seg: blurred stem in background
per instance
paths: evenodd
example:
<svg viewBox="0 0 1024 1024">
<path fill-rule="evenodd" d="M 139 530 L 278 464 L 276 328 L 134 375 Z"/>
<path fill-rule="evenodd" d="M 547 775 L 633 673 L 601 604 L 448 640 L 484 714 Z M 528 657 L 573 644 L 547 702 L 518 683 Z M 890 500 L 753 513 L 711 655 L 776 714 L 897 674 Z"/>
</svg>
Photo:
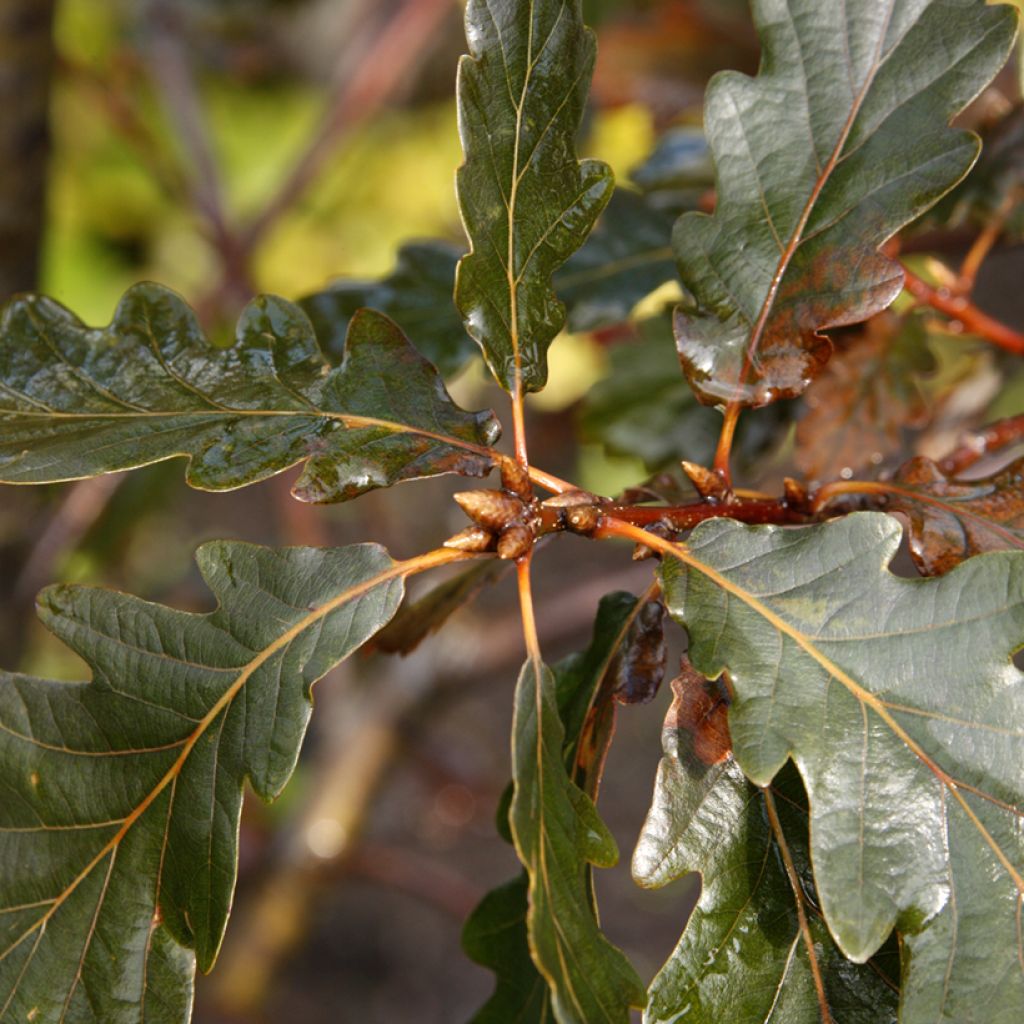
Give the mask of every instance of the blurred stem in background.
<svg viewBox="0 0 1024 1024">
<path fill-rule="evenodd" d="M 53 39 L 54 0 L 0 0 L 0 302 L 13 292 L 32 290 L 37 286 L 44 221 L 49 143 L 48 103 L 55 61 Z"/>
</svg>

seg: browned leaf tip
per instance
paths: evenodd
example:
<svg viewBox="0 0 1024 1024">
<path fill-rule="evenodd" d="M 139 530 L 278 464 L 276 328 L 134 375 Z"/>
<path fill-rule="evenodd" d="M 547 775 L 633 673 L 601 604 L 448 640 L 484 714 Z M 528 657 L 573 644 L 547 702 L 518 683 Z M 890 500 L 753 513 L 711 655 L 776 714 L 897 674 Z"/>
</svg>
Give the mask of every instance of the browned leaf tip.
<svg viewBox="0 0 1024 1024">
<path fill-rule="evenodd" d="M 974 480 L 960 480 L 947 475 L 930 459 L 919 456 L 902 465 L 892 483 L 887 508 L 905 515 L 909 521 L 911 554 L 919 570 L 925 575 L 943 574 L 968 557 L 990 551 L 1006 549 L 1024 549 L 1024 458 L 1018 459 L 991 476 Z"/>
<path fill-rule="evenodd" d="M 680 673 L 671 683 L 674 699 L 665 719 L 665 728 L 688 732 L 691 737 L 695 755 L 703 763 L 709 766 L 723 761 L 731 753 L 731 740 L 728 723 L 729 698 L 721 681 L 708 679 L 693 667 L 685 655 L 681 658 Z"/>
</svg>

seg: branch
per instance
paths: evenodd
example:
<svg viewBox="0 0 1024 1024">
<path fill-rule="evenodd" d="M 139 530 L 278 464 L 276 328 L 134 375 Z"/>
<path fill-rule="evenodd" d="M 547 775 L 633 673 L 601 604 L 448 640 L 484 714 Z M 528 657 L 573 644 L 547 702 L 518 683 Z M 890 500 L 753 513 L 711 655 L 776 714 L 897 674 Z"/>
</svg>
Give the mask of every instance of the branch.
<svg viewBox="0 0 1024 1024">
<path fill-rule="evenodd" d="M 944 288 L 935 288 L 905 267 L 905 288 L 920 302 L 961 323 L 966 331 L 979 336 L 1013 354 L 1024 356 L 1024 335 L 987 315 L 963 295 L 956 295 Z"/>
</svg>

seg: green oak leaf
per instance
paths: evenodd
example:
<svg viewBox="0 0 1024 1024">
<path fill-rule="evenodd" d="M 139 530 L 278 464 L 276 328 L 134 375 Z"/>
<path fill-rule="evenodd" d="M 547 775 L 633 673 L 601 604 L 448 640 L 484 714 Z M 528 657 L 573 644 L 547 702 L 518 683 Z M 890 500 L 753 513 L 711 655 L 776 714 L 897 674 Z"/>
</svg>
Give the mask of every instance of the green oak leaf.
<svg viewBox="0 0 1024 1024">
<path fill-rule="evenodd" d="M 548 981 L 555 1018 L 562 1024 L 590 1024 L 597 1020 L 628 1022 L 631 1007 L 645 1004 L 643 985 L 625 956 L 605 939 L 593 914 L 588 866 L 612 867 L 619 857 L 616 842 L 600 818 L 592 799 L 572 781 L 565 769 L 562 753 L 565 736 L 556 701 L 556 681 L 551 669 L 529 659 L 520 675 L 514 703 L 512 767 L 515 786 L 509 817 L 516 849 L 529 877 L 528 935 L 533 961 Z"/>
<path fill-rule="evenodd" d="M 0 482 L 25 484 L 67 480 L 141 466 L 177 456 L 188 456 L 187 481 L 201 490 L 226 490 L 258 481 L 303 461 L 307 465 L 293 492 L 302 500 L 321 502 L 346 500 L 373 488 L 440 473 L 486 474 L 493 466 L 490 447 L 500 432 L 492 413 L 465 413 L 452 403 L 435 369 L 414 349 L 391 319 L 368 310 L 352 318 L 342 365 L 332 370 L 323 358 L 306 315 L 297 306 L 269 295 L 253 300 L 240 317 L 235 345 L 219 349 L 204 337 L 191 310 L 174 292 L 149 283 L 128 290 L 108 328 L 88 328 L 54 300 L 36 296 L 16 298 L 4 308 L 0 329 Z"/>
<path fill-rule="evenodd" d="M 1013 9 L 976 0 L 881 0 L 869 3 L 825 3 L 820 0 L 753 0 L 753 14 L 762 44 L 761 68 L 756 79 L 731 72 L 717 74 L 708 89 L 704 125 L 717 169 L 717 203 L 714 215 L 684 213 L 675 226 L 673 243 L 682 279 L 691 296 L 676 313 L 677 346 L 687 376 L 702 402 L 756 406 L 799 394 L 827 361 L 831 346 L 820 330 L 863 321 L 892 302 L 902 288 L 903 270 L 877 248 L 965 176 L 979 153 L 975 135 L 947 127 L 951 118 L 976 96 L 1004 63 L 1012 47 L 1018 17 Z"/>
<path fill-rule="evenodd" d="M 677 724 L 673 704 L 662 732 L 665 755 L 660 763 L 652 803 L 633 857 L 633 876 L 641 886 L 659 888 L 695 870 L 702 876 L 701 897 L 676 948 L 651 983 L 645 1023 L 661 1024 L 684 1019 L 690 1024 L 717 1024 L 727 1020 L 763 1022 L 767 1024 L 821 1024 L 821 1014 L 807 952 L 801 936 L 793 894 L 760 791 L 747 780 L 732 757 L 707 767 L 694 755 L 691 734 Z M 840 1024 L 896 1024 L 898 962 L 892 978 L 875 962 L 861 967 L 841 955 L 813 908 L 814 893 L 807 844 L 807 816 L 800 783 L 791 768 L 784 769 L 773 783 L 780 822 L 807 898 L 806 911 L 831 1013 Z"/>
<path fill-rule="evenodd" d="M 768 785 L 789 758 L 796 763 L 808 792 L 814 883 L 829 928 L 844 954 L 860 963 L 875 953 L 895 926 L 903 935 L 902 1024 L 948 1019 L 963 1024 L 1009 1024 L 1019 1020 L 1024 1003 L 1024 970 L 1019 923 L 1024 885 L 1024 677 L 1009 657 L 1024 645 L 1024 552 L 996 552 L 968 560 L 942 577 L 910 580 L 894 576 L 886 569 L 901 541 L 898 521 L 881 513 L 860 513 L 807 529 L 751 528 L 722 519 L 706 522 L 662 569 L 666 606 L 690 632 L 692 664 L 709 679 L 728 669 L 735 698 L 728 714 L 734 753 L 745 774 L 758 785 Z"/>
<path fill-rule="evenodd" d="M 427 566 L 424 558 L 397 564 L 376 544 L 332 549 L 269 549 L 241 543 L 213 542 L 198 549 L 198 567 L 219 604 L 211 614 L 186 613 L 99 588 L 57 585 L 41 593 L 40 614 L 48 627 L 91 666 L 92 681 L 72 684 L 9 674 L 0 675 L 0 1022 L 121 1024 L 176 1024 L 188 1020 L 194 965 L 208 971 L 221 943 L 234 889 L 243 781 L 247 780 L 264 800 L 278 795 L 294 769 L 311 710 L 311 685 L 388 622 L 401 600 L 404 575 Z"/>
<path fill-rule="evenodd" d="M 416 347 L 446 378 L 456 374 L 478 350 L 466 332 L 452 298 L 456 265 L 463 252 L 462 248 L 442 239 L 405 244 L 399 251 L 394 271 L 377 281 L 339 280 L 299 300 L 298 304 L 309 316 L 322 349 L 330 357 L 339 358 L 343 355 L 349 322 L 360 308 L 371 308 L 384 313 L 396 322 L 407 335 L 415 339 Z"/>
<path fill-rule="evenodd" d="M 582 790 L 579 798 L 596 800 L 605 756 L 610 743 L 616 708 L 608 682 L 615 656 L 627 638 L 640 606 L 632 594 L 618 592 L 604 596 L 600 602 L 591 643 L 585 651 L 571 654 L 554 666 L 557 711 L 563 732 L 561 752 L 565 788 L 572 786 L 571 777 Z M 463 931 L 463 948 L 473 961 L 492 969 L 496 975 L 496 991 L 473 1018 L 474 1024 L 504 1024 L 509 1020 L 537 1024 L 555 1019 L 547 984 L 531 958 L 527 924 L 529 904 L 529 876 L 526 872 L 488 893 L 468 919 Z M 584 896 L 589 903 L 590 927 L 599 937 L 587 864 L 581 860 L 577 866 L 583 871 Z M 498 813 L 507 819 L 509 805 L 503 801 Z M 600 939 L 602 953 L 607 943 Z"/>
<path fill-rule="evenodd" d="M 466 10 L 466 32 L 470 53 L 460 61 L 457 88 L 460 132 L 466 160 L 456 175 L 460 210 L 472 250 L 459 263 L 454 296 L 470 335 L 477 341 L 494 376 L 507 391 L 517 396 L 543 388 L 547 375 L 546 351 L 565 321 L 565 309 L 552 288 L 552 274 L 583 242 L 613 192 L 612 171 L 594 160 L 578 161 L 575 145 L 595 56 L 594 35 L 583 26 L 579 0 L 469 0 Z"/>
</svg>

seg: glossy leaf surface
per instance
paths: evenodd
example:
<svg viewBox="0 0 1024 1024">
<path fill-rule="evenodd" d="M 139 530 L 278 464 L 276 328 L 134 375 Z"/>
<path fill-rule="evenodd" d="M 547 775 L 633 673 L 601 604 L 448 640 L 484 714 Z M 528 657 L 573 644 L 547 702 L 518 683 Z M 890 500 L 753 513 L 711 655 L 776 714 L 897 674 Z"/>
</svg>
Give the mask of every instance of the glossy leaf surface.
<svg viewBox="0 0 1024 1024">
<path fill-rule="evenodd" d="M 970 560 L 943 577 L 925 580 L 899 579 L 886 569 L 900 542 L 900 526 L 891 516 L 860 512 L 828 524 L 795 531 L 713 520 L 694 530 L 684 564 L 671 558 L 662 569 L 667 608 L 690 630 L 692 663 L 709 678 L 728 670 L 735 694 L 728 718 L 736 760 L 751 780 L 766 785 L 791 757 L 802 775 L 809 797 L 815 885 L 826 920 L 842 951 L 859 962 L 876 952 L 895 925 L 905 934 L 901 1022 L 911 1024 L 945 1018 L 968 1024 L 1012 1024 L 1024 1003 L 1019 917 L 1024 884 L 1024 839 L 1020 824 L 1024 794 L 1024 676 L 1009 659 L 1024 643 L 1024 554 L 1002 552 Z"/>
<path fill-rule="evenodd" d="M 217 955 L 233 896 L 243 780 L 266 800 L 277 796 L 293 771 L 311 711 L 310 690 L 314 682 L 386 624 L 400 602 L 406 569 L 375 544 L 324 550 L 301 548 L 275 550 L 238 543 L 214 542 L 199 548 L 197 563 L 219 606 L 210 614 L 185 613 L 108 590 L 69 586 L 50 587 L 40 597 L 40 613 L 47 626 L 90 665 L 93 680 L 73 685 L 5 673 L 0 680 L 0 1021 L 178 1024 L 188 1018 L 194 964 L 207 971 Z"/>
<path fill-rule="evenodd" d="M 466 159 L 457 176 L 458 200 L 472 251 L 459 263 L 455 297 L 469 333 L 480 345 L 490 369 L 507 392 L 523 394 L 543 388 L 547 375 L 546 352 L 565 320 L 565 310 L 552 288 L 551 275 L 583 242 L 611 195 L 613 182 L 609 167 L 594 160 L 578 161 L 575 147 L 594 60 L 594 36 L 583 26 L 579 0 L 556 3 L 515 0 L 470 0 L 466 9 L 466 29 L 470 52 L 460 63 L 458 85 L 459 125 Z"/>
<path fill-rule="evenodd" d="M 336 360 L 343 356 L 349 323 L 359 309 L 365 307 L 385 313 L 414 341 L 417 348 L 446 378 L 458 372 L 478 350 L 466 332 L 452 298 L 455 270 L 463 249 L 445 241 L 434 240 L 407 244 L 399 250 L 394 271 L 378 281 L 339 280 L 302 299 L 298 303 L 310 318 L 321 346 L 326 354 Z"/>
<path fill-rule="evenodd" d="M 187 455 L 187 482 L 203 490 L 226 490 L 258 481 L 302 461 L 307 465 L 293 492 L 303 501 L 343 501 L 371 489 L 439 473 L 486 474 L 493 464 L 488 449 L 500 430 L 491 413 L 465 413 L 452 403 L 435 369 L 418 354 L 390 319 L 369 310 L 352 319 L 343 364 L 331 371 L 319 350 L 307 317 L 298 307 L 272 296 L 255 299 L 242 314 L 233 347 L 217 348 L 205 339 L 189 307 L 172 291 L 147 283 L 128 290 L 108 328 L 88 328 L 55 301 L 29 295 L 6 306 L 0 328 L 0 482 L 35 483 L 75 479 Z"/>
<path fill-rule="evenodd" d="M 607 682 L 616 654 L 627 636 L 638 610 L 636 598 L 626 593 L 613 593 L 601 599 L 591 644 L 585 651 L 568 656 L 554 667 L 559 718 L 563 727 L 562 760 L 566 771 L 591 800 L 595 800 L 616 711 Z M 525 873 L 487 894 L 467 921 L 463 933 L 463 948 L 474 961 L 495 971 L 497 983 L 495 993 L 473 1018 L 474 1024 L 504 1024 L 511 1019 L 526 1024 L 551 1021 L 553 1012 L 547 984 L 531 958 L 527 926 L 529 879 Z M 590 872 L 584 863 L 585 878 Z"/>
<path fill-rule="evenodd" d="M 892 482 L 883 484 L 888 509 L 904 513 L 909 520 L 911 553 L 920 571 L 926 575 L 942 574 L 966 558 L 983 552 L 1007 549 L 1024 549 L 1024 459 L 1019 459 L 987 478 L 960 480 L 947 476 L 928 458 L 919 455 L 902 466 Z"/>
<path fill-rule="evenodd" d="M 651 983 L 645 1021 L 651 1024 L 682 1020 L 699 1024 L 746 1020 L 775 1024 L 820 1024 L 821 1016 L 807 951 L 800 932 L 793 894 L 760 791 L 748 781 L 732 758 L 707 767 L 694 753 L 691 734 L 675 721 L 683 694 L 679 690 L 662 735 L 665 754 L 659 766 L 652 804 L 633 857 L 634 878 L 645 887 L 661 887 L 693 871 L 701 872 L 702 894 L 677 947 Z M 899 964 L 890 979 L 883 976 L 878 964 L 859 966 L 844 959 L 809 903 L 808 910 L 816 953 L 833 1019 L 844 1024 L 895 1024 Z M 814 896 L 807 846 L 807 818 L 799 782 L 788 768 L 774 784 L 780 821 L 808 900 Z"/>
<path fill-rule="evenodd" d="M 693 297 L 676 312 L 676 337 L 685 371 L 702 402 L 755 406 L 800 393 L 827 362 L 831 347 L 819 331 L 864 320 L 889 304 L 902 289 L 902 269 L 877 251 L 884 241 L 930 206 L 967 172 L 979 151 L 977 138 L 946 125 L 994 75 L 1009 55 L 1017 20 L 1015 11 L 978 0 L 887 0 L 877 3 L 823 3 L 819 0 L 754 0 L 753 13 L 762 44 L 761 68 L 756 79 L 729 72 L 714 77 L 705 102 L 705 129 L 717 168 L 717 203 L 714 215 L 686 214 L 677 222 L 673 242 L 683 283 Z"/>
</svg>

